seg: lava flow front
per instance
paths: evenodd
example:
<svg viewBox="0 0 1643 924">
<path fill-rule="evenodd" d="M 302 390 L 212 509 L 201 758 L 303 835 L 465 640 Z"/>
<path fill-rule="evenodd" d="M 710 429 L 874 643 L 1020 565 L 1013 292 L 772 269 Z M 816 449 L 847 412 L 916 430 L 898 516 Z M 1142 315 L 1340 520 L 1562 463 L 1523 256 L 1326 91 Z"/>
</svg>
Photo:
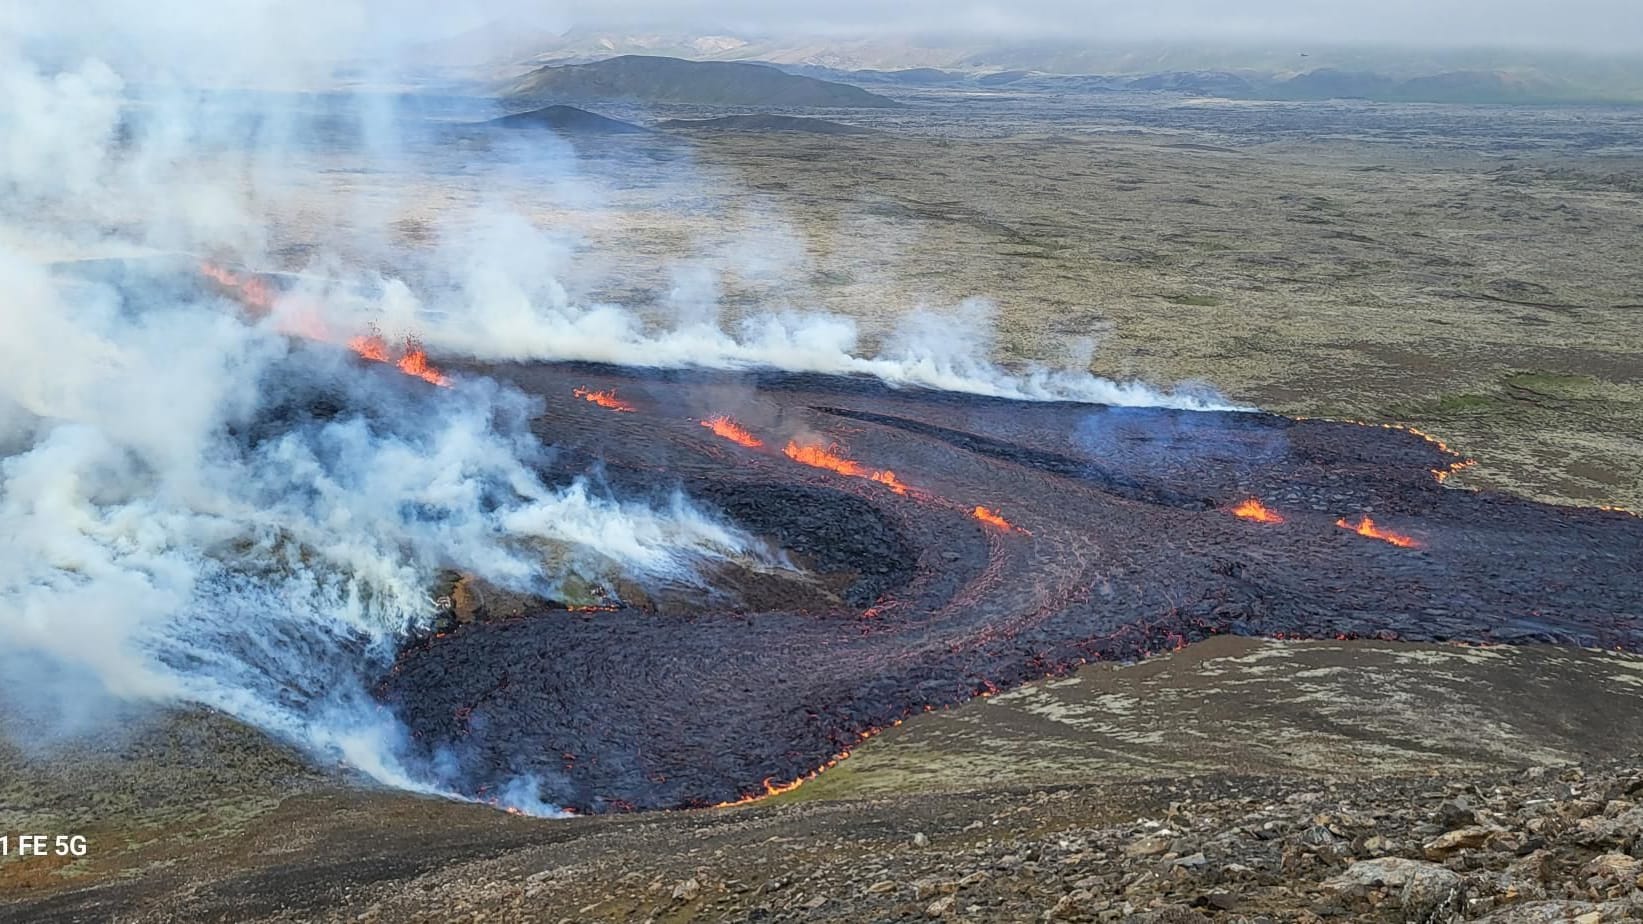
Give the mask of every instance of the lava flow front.
<svg viewBox="0 0 1643 924">
<path fill-rule="evenodd" d="M 1545 505 L 1510 496 L 1445 488 L 1431 473 L 1453 466 L 1455 454 L 1408 430 L 1251 413 L 1205 413 L 1005 400 L 889 387 L 857 378 L 772 373 L 646 372 L 593 366 L 533 364 L 486 370 L 547 401 L 535 431 L 565 448 L 545 462 L 544 477 L 564 483 L 597 467 L 603 487 L 619 499 L 654 500 L 682 492 L 697 507 L 781 549 L 791 569 L 716 561 L 678 584 L 624 589 L 620 608 L 581 613 L 551 600 L 496 607 L 444 633 L 410 641 L 376 690 L 430 760 L 437 756 L 469 793 L 533 780 L 539 798 L 583 812 L 715 805 L 787 790 L 874 732 L 906 717 L 1097 661 L 1140 658 L 1219 633 L 1311 638 L 1372 637 L 1490 643 L 1553 642 L 1636 649 L 1643 645 L 1643 520 L 1623 513 Z M 698 414 L 732 397 L 758 402 L 768 433 Z M 573 392 L 582 397 L 645 393 L 644 406 L 591 415 L 581 403 L 553 399 Z M 777 434 L 813 434 L 772 457 L 724 450 L 726 440 L 754 449 Z M 1013 521 L 1033 524 L 1033 542 L 1007 539 Z M 916 472 L 917 491 L 900 492 L 893 471 Z M 1366 509 L 1397 525 L 1397 533 L 1356 515 Z"/>
</svg>

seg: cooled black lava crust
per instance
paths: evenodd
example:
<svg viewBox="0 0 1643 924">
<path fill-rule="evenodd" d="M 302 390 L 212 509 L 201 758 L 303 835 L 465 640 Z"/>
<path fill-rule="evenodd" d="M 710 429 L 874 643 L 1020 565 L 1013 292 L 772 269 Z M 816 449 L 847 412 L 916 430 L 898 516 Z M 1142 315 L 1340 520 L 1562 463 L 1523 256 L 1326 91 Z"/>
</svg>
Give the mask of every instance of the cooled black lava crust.
<svg viewBox="0 0 1643 924">
<path fill-rule="evenodd" d="M 1643 647 L 1643 519 L 1619 512 L 1550 506 L 1503 495 L 1444 488 L 1433 474 L 1457 461 L 1435 444 L 1403 430 L 1248 413 L 1201 413 L 1010 401 L 905 389 L 843 377 L 640 372 L 582 365 L 537 365 L 485 369 L 547 400 L 536 430 L 556 447 L 562 476 L 601 459 L 613 483 L 641 492 L 682 487 L 699 504 L 791 549 L 814 569 L 850 578 L 836 605 L 746 608 L 732 600 L 676 611 L 635 608 L 582 614 L 549 609 L 505 622 L 479 623 L 409 645 L 379 689 L 428 755 L 444 751 L 466 786 L 481 796 L 512 778 L 535 777 L 543 799 L 584 812 L 693 806 L 725 802 L 804 775 L 894 719 L 1100 659 L 1132 659 L 1217 633 Z M 901 496 L 879 483 L 800 465 L 780 453 L 788 435 L 835 441 L 843 454 L 873 469 L 890 469 L 913 490 Z M 725 412 L 768 443 L 755 451 L 717 437 L 698 421 Z M 1403 549 L 1337 526 L 1362 514 L 1421 543 Z M 576 386 L 613 390 L 637 410 L 620 414 L 573 397 Z M 1234 517 L 1230 508 L 1253 496 L 1287 519 L 1281 525 Z M 970 515 L 982 504 L 1021 528 L 1005 532 Z"/>
</svg>

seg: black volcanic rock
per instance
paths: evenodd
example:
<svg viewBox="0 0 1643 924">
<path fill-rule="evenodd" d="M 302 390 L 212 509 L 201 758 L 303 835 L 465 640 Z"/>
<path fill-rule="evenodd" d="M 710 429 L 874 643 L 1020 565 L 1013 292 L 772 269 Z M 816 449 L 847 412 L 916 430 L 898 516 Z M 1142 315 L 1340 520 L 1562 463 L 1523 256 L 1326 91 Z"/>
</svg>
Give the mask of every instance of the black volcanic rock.
<svg viewBox="0 0 1643 924">
<path fill-rule="evenodd" d="M 1126 661 L 1221 634 L 1643 649 L 1643 520 L 1622 512 L 1553 506 L 1500 494 L 1447 489 L 1438 478 L 1463 460 L 1411 431 L 1244 412 L 1195 412 L 999 399 L 888 387 L 867 379 L 767 372 L 648 371 L 534 362 L 487 370 L 532 395 L 570 397 L 576 388 L 613 389 L 635 408 L 618 414 L 580 400 L 550 401 L 532 428 L 578 450 L 559 454 L 544 471 L 549 483 L 566 483 L 598 459 L 616 496 L 654 499 L 680 489 L 712 516 L 780 545 L 802 570 L 740 568 L 732 561 L 700 573 L 687 593 L 616 587 L 615 608 L 573 612 L 544 602 L 509 619 L 473 622 L 441 635 L 410 640 L 374 691 L 412 733 L 412 758 L 439 762 L 459 791 L 480 797 L 523 779 L 540 799 L 586 812 L 698 806 L 736 800 L 803 777 L 896 720 L 1096 661 Z M 763 445 L 734 444 L 700 425 L 704 407 L 757 409 L 743 423 Z M 856 463 L 853 468 L 804 465 L 780 448 L 797 433 Z M 1278 516 L 1264 523 L 1245 518 L 1252 498 Z"/>
<path fill-rule="evenodd" d="M 896 101 L 848 85 L 785 73 L 770 66 L 735 62 L 702 62 L 655 56 L 626 55 L 592 63 L 542 67 L 521 77 L 506 88 L 503 95 L 520 100 L 622 100 L 650 103 L 796 108 L 801 107 L 857 107 L 888 108 L 900 106 Z"/>
<path fill-rule="evenodd" d="M 491 120 L 486 124 L 507 128 L 545 128 L 564 133 L 605 134 L 640 134 L 649 133 L 647 129 L 634 124 L 606 117 L 579 108 L 562 105 L 553 105 L 537 109 L 507 115 Z"/>
<path fill-rule="evenodd" d="M 737 115 L 705 119 L 670 120 L 659 123 L 659 128 L 697 131 L 770 132 L 794 132 L 833 135 L 857 135 L 878 134 L 874 130 L 821 119 L 765 114 Z"/>
</svg>

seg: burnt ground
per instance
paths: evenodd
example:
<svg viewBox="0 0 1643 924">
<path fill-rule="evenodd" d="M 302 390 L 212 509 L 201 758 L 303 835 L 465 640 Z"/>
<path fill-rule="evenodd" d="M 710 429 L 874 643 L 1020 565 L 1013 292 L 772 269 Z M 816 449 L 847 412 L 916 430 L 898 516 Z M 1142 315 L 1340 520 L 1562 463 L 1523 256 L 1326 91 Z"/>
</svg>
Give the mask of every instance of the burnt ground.
<svg viewBox="0 0 1643 924">
<path fill-rule="evenodd" d="M 677 486 L 703 507 L 793 550 L 801 567 L 786 580 L 727 579 L 721 587 L 619 591 L 627 606 L 579 613 L 544 604 L 504 619 L 478 620 L 408 647 L 379 688 L 428 753 L 445 752 L 469 791 L 482 796 L 517 778 L 533 780 L 542 799 L 583 812 L 697 806 L 736 800 L 808 775 L 871 734 L 910 715 L 1097 661 L 1128 660 L 1218 634 L 1481 642 L 1553 642 L 1634 649 L 1643 643 L 1643 520 L 1621 512 L 1549 506 L 1501 494 L 1445 489 L 1437 476 L 1461 460 L 1420 435 L 1403 430 L 1251 413 L 1201 413 L 1001 400 L 887 387 L 854 379 L 799 375 L 645 374 L 593 366 L 534 365 L 484 370 L 547 400 L 535 428 L 558 449 L 554 469 L 565 479 L 597 466 L 616 495 L 661 494 Z M 907 490 L 800 464 L 779 452 L 790 438 L 827 445 L 869 470 L 892 470 Z M 699 421 L 726 413 L 766 443 L 752 450 L 714 435 Z M 1416 542 L 1403 548 L 1336 525 L 1366 515 Z M 1280 525 L 1235 517 L 1232 507 L 1253 496 L 1285 518 Z M 616 412 L 573 396 L 578 387 L 610 391 L 634 409 Z M 1000 529 L 970 515 L 981 504 L 1014 524 Z"/>
</svg>

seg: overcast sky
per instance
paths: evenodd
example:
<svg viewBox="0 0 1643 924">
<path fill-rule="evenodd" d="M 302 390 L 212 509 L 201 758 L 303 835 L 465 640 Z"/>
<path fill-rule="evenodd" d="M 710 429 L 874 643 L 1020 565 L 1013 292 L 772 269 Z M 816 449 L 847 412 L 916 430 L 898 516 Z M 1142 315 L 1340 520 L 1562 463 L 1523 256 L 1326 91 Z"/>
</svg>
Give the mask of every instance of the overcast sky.
<svg viewBox="0 0 1643 924">
<path fill-rule="evenodd" d="M 0 0 L 0 51 L 7 36 L 72 33 L 147 48 L 223 54 L 228 59 L 263 49 L 275 55 L 345 53 L 452 34 L 502 19 L 556 32 L 574 25 L 616 26 L 623 29 L 784 35 L 971 34 L 986 38 L 1058 38 L 1094 42 L 1360 43 L 1432 46 L 1543 46 L 1606 52 L 1643 52 L 1643 0 L 1006 0 L 542 0 L 77 0 L 69 17 L 61 0 Z"/>
<path fill-rule="evenodd" d="M 1546 45 L 1610 49 L 1643 49 L 1643 0 L 1011 0 L 999 3 L 970 0 L 620 0 L 552 3 L 538 0 L 490 0 L 469 5 L 467 12 L 433 14 L 445 26 L 504 15 L 527 16 L 554 27 L 590 22 L 669 23 L 704 29 L 735 28 L 801 32 L 970 31 L 985 35 L 1010 34 L 1125 39 L 1296 39 L 1326 42 L 1377 42 L 1454 45 Z M 428 3 L 429 12 L 458 4 Z M 392 0 L 371 0 L 392 7 Z"/>
</svg>

